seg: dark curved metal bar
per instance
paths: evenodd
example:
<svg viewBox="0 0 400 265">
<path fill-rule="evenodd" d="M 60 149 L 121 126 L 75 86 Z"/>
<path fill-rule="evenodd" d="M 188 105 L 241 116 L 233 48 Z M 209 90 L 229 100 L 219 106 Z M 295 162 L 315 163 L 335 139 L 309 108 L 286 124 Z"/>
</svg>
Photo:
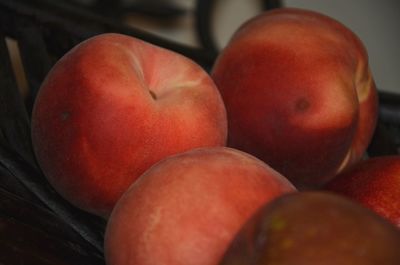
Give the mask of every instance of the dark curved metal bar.
<svg viewBox="0 0 400 265">
<path fill-rule="evenodd" d="M 82 1 L 76 0 L 59 0 L 65 2 L 71 4 L 71 3 L 78 7 L 87 9 L 103 15 L 109 17 L 123 17 L 123 16 L 131 13 L 143 15 L 153 19 L 155 18 L 160 19 L 172 19 L 181 17 L 187 13 L 186 10 L 176 3 L 168 0 L 138 0 L 125 3 L 121 0 L 97 0 L 91 3 L 82 3 Z"/>
<path fill-rule="evenodd" d="M 213 15 L 213 11 L 217 0 L 196 0 L 195 11 L 195 27 L 198 39 L 202 47 L 211 53 L 217 55 L 219 51 L 219 48 L 214 37 L 212 29 L 213 27 L 212 19 Z M 279 0 L 262 0 L 262 8 L 265 10 L 282 7 L 282 2 Z"/>
<path fill-rule="evenodd" d="M 195 26 L 198 39 L 202 47 L 211 53 L 217 55 L 219 50 L 212 32 L 212 18 L 215 1 L 213 0 L 197 0 L 195 8 Z"/>
<path fill-rule="evenodd" d="M 267 10 L 283 7 L 283 4 L 281 0 L 262 0 L 263 9 L 266 10 Z"/>
</svg>

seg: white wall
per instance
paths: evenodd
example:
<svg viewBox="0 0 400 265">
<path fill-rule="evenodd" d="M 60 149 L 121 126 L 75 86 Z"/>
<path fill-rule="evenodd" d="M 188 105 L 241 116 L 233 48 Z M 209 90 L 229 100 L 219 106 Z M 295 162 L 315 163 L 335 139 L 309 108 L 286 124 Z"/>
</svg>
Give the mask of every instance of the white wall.
<svg viewBox="0 0 400 265">
<path fill-rule="evenodd" d="M 364 43 L 368 51 L 371 68 L 378 87 L 382 90 L 400 93 L 400 1 L 396 0 L 334 0 L 284 0 L 285 5 L 289 6 L 312 9 L 326 14 L 337 19 L 346 25 L 358 35 Z"/>
</svg>

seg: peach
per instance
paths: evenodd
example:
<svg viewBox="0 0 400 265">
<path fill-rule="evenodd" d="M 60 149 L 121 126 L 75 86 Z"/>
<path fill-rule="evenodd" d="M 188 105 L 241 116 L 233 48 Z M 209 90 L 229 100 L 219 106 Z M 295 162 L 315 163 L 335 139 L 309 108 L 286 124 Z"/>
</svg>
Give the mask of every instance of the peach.
<svg viewBox="0 0 400 265">
<path fill-rule="evenodd" d="M 326 192 L 316 191 L 308 191 L 283 195 L 267 204 L 251 217 L 236 236 L 219 265 L 334 265 L 375 265 L 379 264 L 392 265 L 400 265 L 400 231 L 393 225 L 372 211 L 345 197 Z"/>
<path fill-rule="evenodd" d="M 264 163 L 252 156 L 237 150 L 224 147 L 213 148 L 200 148 L 166 158 L 149 169 L 130 187 L 117 203 L 108 221 L 105 237 L 105 256 L 107 265 L 152 265 L 157 264 L 180 265 L 216 265 L 236 233 L 249 217 L 260 207 L 279 195 L 296 191 L 289 181 Z"/>
<path fill-rule="evenodd" d="M 400 156 L 395 155 L 391 156 L 386 156 L 370 158 L 355 165 L 337 176 L 326 185 L 326 189 L 348 197 L 373 210 L 393 223 L 400 228 Z"/>
<path fill-rule="evenodd" d="M 223 97 L 228 114 L 228 145 L 254 155 L 267 163 L 288 178 L 299 188 L 318 187 L 325 183 L 344 168 L 361 159 L 372 137 L 376 124 L 378 102 L 376 88 L 368 64 L 367 52 L 359 38 L 345 26 L 332 18 L 312 11 L 290 8 L 282 8 L 260 14 L 240 27 L 220 54 L 212 70 L 212 76 Z"/>
<path fill-rule="evenodd" d="M 199 65 L 183 56 L 132 37 L 109 33 L 91 38 L 78 45 L 61 58 L 49 73 L 42 85 L 36 99 L 32 116 L 32 137 L 34 149 L 40 166 L 50 182 L 59 193 L 76 206 L 87 211 L 107 218 L 119 197 L 144 171 L 164 157 L 199 147 L 224 146 L 226 142 L 227 126 L 225 109 L 222 99 L 212 79 Z"/>
</svg>

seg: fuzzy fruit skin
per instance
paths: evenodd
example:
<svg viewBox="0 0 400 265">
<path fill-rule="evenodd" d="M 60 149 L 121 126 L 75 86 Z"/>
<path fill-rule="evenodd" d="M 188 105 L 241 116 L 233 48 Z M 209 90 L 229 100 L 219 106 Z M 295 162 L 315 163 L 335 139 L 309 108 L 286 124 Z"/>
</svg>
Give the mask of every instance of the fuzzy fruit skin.
<svg viewBox="0 0 400 265">
<path fill-rule="evenodd" d="M 400 228 L 400 156 L 383 156 L 381 157 L 376 157 L 365 160 L 355 165 L 337 176 L 325 186 L 326 189 L 346 196 L 356 201 L 373 210 L 393 223 Z"/>
<path fill-rule="evenodd" d="M 309 265 L 313 264 L 334 265 L 373 265 L 377 264 L 394 265 L 400 264 L 400 254 L 398 250 L 400 242 L 400 231 L 393 225 L 372 211 L 342 196 L 327 192 L 306 191 L 283 195 L 267 204 L 251 217 L 236 236 L 219 265 Z"/>
<path fill-rule="evenodd" d="M 355 34 L 338 22 L 324 15 L 312 11 L 290 8 L 283 8 L 266 12 L 250 20 L 239 28 L 217 59 L 211 74 L 221 92 L 226 106 L 228 118 L 228 145 L 254 155 L 267 163 L 287 177 L 298 187 L 315 187 L 324 184 L 343 168 L 359 160 L 362 156 L 372 137 L 376 125 L 378 101 L 376 89 L 368 64 L 367 52 Z"/>
<path fill-rule="evenodd" d="M 215 146 L 224 146 L 226 142 L 227 127 L 225 107 L 218 91 L 209 75 L 197 64 L 181 55 L 128 36 L 110 33 L 97 36 L 84 41 L 69 52 L 53 67 L 41 87 L 34 106 L 32 117 L 32 137 L 34 149 L 39 163 L 49 181 L 61 195 L 78 207 L 94 214 L 107 217 L 121 194 L 150 166 L 167 156 L 198 147 Z"/>
<path fill-rule="evenodd" d="M 200 148 L 165 159 L 152 167 L 136 182 L 129 189 L 118 202 L 111 215 L 107 227 L 105 237 L 105 256 L 107 265 L 152 265 L 156 264 L 175 265 L 217 265 L 233 236 L 249 217 L 262 205 L 282 194 L 295 191 L 294 186 L 285 178 L 261 161 L 240 151 L 223 147 L 215 148 Z"/>
</svg>

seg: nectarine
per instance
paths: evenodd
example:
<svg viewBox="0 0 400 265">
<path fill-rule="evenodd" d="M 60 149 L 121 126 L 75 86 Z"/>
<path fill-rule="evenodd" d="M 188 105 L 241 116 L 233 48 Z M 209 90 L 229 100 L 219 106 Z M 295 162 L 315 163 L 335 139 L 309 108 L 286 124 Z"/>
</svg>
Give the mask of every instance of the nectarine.
<svg viewBox="0 0 400 265">
<path fill-rule="evenodd" d="M 370 158 L 355 165 L 337 176 L 326 185 L 326 189 L 346 196 L 354 200 L 375 211 L 396 225 L 400 228 L 400 156 L 386 156 Z"/>
<path fill-rule="evenodd" d="M 105 256 L 107 265 L 152 265 L 157 264 L 180 265 L 216 265 L 236 233 L 249 217 L 262 205 L 281 194 L 296 191 L 289 181 L 274 170 L 261 161 L 249 155 L 236 150 L 222 147 L 196 149 L 166 158 L 149 169 L 128 189 L 117 203 L 111 215 L 107 226 L 105 238 Z"/>
<path fill-rule="evenodd" d="M 398 249 L 400 244 L 400 231 L 393 225 L 372 211 L 344 197 L 327 192 L 314 192 L 300 192 L 282 195 L 265 205 L 254 215 L 250 219 L 236 236 L 225 255 L 220 265 L 340 265 L 375 265 L 379 264 L 392 265 L 400 264 L 400 253 Z"/>
<path fill-rule="evenodd" d="M 376 124 L 378 103 L 375 85 L 368 65 L 367 52 L 359 38 L 344 25 L 329 17 L 316 12 L 291 8 L 282 8 L 263 13 L 245 23 L 237 31 L 219 56 L 212 70 L 212 75 L 222 95 L 226 106 L 228 118 L 228 145 L 254 155 L 267 163 L 287 177 L 298 187 L 316 187 L 326 182 L 342 169 L 360 159 L 363 155 L 371 139 Z"/>
<path fill-rule="evenodd" d="M 207 73 L 194 62 L 181 55 L 132 37 L 110 33 L 93 37 L 76 46 L 57 62 L 44 81 L 35 102 L 32 117 L 32 137 L 34 149 L 39 163 L 50 182 L 61 195 L 80 208 L 101 216 L 108 216 L 119 197 L 146 169 L 164 157 L 198 147 L 215 146 L 222 146 L 226 144 L 227 125 L 224 104 L 214 83 Z"/>
</svg>

